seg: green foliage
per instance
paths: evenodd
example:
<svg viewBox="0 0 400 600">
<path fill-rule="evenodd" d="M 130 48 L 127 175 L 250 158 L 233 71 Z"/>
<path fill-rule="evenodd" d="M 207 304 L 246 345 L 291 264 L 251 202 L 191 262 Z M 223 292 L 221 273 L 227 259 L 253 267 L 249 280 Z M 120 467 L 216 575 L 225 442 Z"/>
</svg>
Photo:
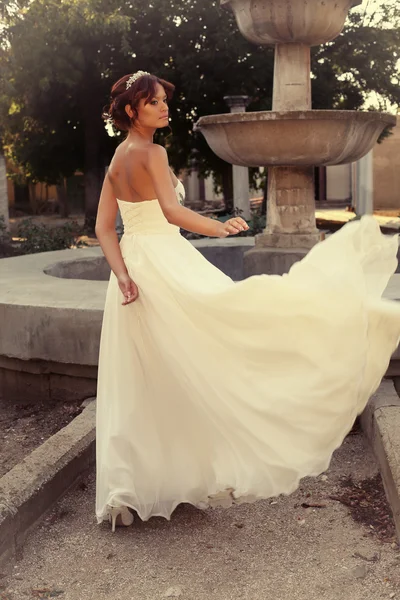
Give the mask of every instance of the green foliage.
<svg viewBox="0 0 400 600">
<path fill-rule="evenodd" d="M 152 13 L 148 12 L 147 20 L 153 22 L 152 14 L 159 10 L 165 21 L 169 20 L 168 30 L 164 27 L 163 37 L 169 37 L 169 58 L 163 74 L 177 85 L 177 94 L 171 109 L 173 135 L 169 145 L 169 155 L 175 169 L 194 166 L 205 176 L 211 173 L 216 174 L 221 188 L 222 176 L 226 164 L 211 151 L 202 134 L 193 132 L 193 124 L 200 116 L 230 112 L 223 96 L 240 94 L 249 96 L 250 103 L 247 110 L 259 110 L 272 108 L 273 49 L 260 47 L 250 43 L 240 34 L 232 12 L 219 6 L 219 1 L 201 2 L 194 0 L 187 0 L 169 3 L 164 0 L 158 0 L 153 3 Z"/>
<path fill-rule="evenodd" d="M 27 254 L 59 250 L 74 247 L 81 247 L 86 245 L 83 241 L 75 241 L 80 229 L 79 224 L 74 221 L 55 227 L 49 227 L 42 224 L 34 224 L 31 219 L 26 219 L 18 226 L 18 236 L 21 240 L 18 245 L 12 244 L 10 235 L 6 227 L 4 217 L 0 215 L 0 257 L 7 257 L 19 254 Z"/>
<path fill-rule="evenodd" d="M 61 226 L 53 227 L 49 227 L 42 224 L 34 224 L 31 219 L 26 219 L 20 225 L 18 229 L 18 236 L 21 240 L 20 250 L 22 254 L 27 254 L 67 249 L 73 247 L 80 247 L 86 244 L 82 242 L 76 242 L 76 235 L 79 230 L 79 226 L 77 222 L 69 222 Z"/>
<path fill-rule="evenodd" d="M 251 209 L 250 219 L 246 220 L 249 227 L 249 229 L 238 234 L 234 237 L 252 237 L 258 234 L 263 232 L 266 226 L 266 215 L 262 215 L 259 208 Z M 219 219 L 223 222 L 233 217 L 238 216 L 242 216 L 243 211 L 236 208 L 231 215 L 225 215 Z"/>
<path fill-rule="evenodd" d="M 245 232 L 241 232 L 238 236 L 244 236 L 251 237 L 261 233 L 265 230 L 266 224 L 266 215 L 262 215 L 257 211 L 252 211 L 251 218 L 247 222 L 249 226 L 249 230 Z"/>
<path fill-rule="evenodd" d="M 374 94 L 380 110 L 386 110 L 389 104 L 400 106 L 400 75 L 398 66 L 400 42 L 400 6 L 389 2 L 382 2 L 379 14 L 371 15 L 367 18 L 365 14 L 355 11 L 350 12 L 342 33 L 334 41 L 314 49 L 312 58 L 313 86 L 313 108 L 360 109 L 370 94 Z"/>
<path fill-rule="evenodd" d="M 95 215 L 104 167 L 114 147 L 105 132 L 100 116 L 110 89 L 110 74 L 115 68 L 115 57 L 127 64 L 129 18 L 123 15 L 116 0 L 67 0 L 61 4 L 58 0 L 33 0 L 25 3 L 8 2 L 18 8 L 7 12 L 7 26 L 0 31 L 0 135 L 6 156 L 16 164 L 28 180 L 57 184 L 77 170 L 83 170 L 88 177 L 86 184 L 86 203 L 91 216 Z"/>
</svg>

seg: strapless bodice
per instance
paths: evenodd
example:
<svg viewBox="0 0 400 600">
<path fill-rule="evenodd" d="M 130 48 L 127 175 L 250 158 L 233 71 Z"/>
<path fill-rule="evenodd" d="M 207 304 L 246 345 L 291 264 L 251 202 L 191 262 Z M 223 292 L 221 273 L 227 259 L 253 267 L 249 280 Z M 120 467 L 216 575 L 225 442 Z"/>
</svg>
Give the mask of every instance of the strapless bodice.
<svg viewBox="0 0 400 600">
<path fill-rule="evenodd" d="M 140 202 L 131 202 L 118 199 L 118 203 L 124 228 L 124 235 L 138 234 L 139 235 L 164 234 L 174 234 L 179 233 L 179 227 L 173 225 L 168 222 L 157 199 Z M 184 204 L 185 192 L 183 184 L 178 179 L 178 183 L 175 189 L 178 203 Z"/>
</svg>

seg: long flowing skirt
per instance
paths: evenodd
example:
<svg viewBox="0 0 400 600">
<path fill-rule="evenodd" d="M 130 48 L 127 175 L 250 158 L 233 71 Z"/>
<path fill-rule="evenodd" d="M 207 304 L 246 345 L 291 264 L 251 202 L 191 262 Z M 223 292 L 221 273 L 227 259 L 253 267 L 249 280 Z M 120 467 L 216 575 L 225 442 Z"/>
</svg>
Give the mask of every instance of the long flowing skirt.
<svg viewBox="0 0 400 600">
<path fill-rule="evenodd" d="M 100 349 L 97 406 L 97 485 L 96 512 L 98 523 L 106 517 L 106 504 L 131 506 L 144 521 L 156 515 L 169 519 L 178 504 L 187 502 L 200 507 L 265 498 L 293 492 L 303 476 L 319 474 L 328 468 L 332 453 L 341 443 L 385 373 L 400 336 L 400 305 L 381 296 L 397 265 L 397 237 L 384 237 L 372 216 L 347 225 L 314 248 L 284 276 L 254 276 L 236 283 L 213 266 L 180 234 L 128 235 L 122 239 L 121 249 L 130 274 L 140 289 L 140 298 L 131 305 L 121 306 L 122 298 L 115 276 L 111 274 L 106 299 Z"/>
</svg>

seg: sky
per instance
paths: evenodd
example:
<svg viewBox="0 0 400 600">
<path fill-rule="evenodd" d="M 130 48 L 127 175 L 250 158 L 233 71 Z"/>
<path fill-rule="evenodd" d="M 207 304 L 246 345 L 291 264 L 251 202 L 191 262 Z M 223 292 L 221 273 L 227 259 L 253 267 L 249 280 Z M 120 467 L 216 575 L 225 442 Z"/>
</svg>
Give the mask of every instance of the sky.
<svg viewBox="0 0 400 600">
<path fill-rule="evenodd" d="M 379 16 L 379 10 L 380 6 L 395 6 L 399 0 L 363 0 L 359 6 L 353 8 L 352 10 L 356 10 L 362 14 L 364 14 L 368 19 L 372 14 L 377 13 Z"/>
</svg>

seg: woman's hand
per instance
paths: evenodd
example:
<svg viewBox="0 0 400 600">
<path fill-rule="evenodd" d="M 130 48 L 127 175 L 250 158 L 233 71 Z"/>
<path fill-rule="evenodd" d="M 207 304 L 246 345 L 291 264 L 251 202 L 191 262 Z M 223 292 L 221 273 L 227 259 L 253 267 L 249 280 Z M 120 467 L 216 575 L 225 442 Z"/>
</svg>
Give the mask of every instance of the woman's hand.
<svg viewBox="0 0 400 600">
<path fill-rule="evenodd" d="M 220 237 L 223 238 L 228 236 L 237 234 L 243 231 L 248 231 L 249 227 L 245 220 L 240 217 L 235 217 L 228 220 L 224 223 L 218 222 L 217 226 L 217 230 L 216 237 Z"/>
<path fill-rule="evenodd" d="M 139 294 L 138 288 L 134 281 L 130 277 L 127 273 L 118 277 L 118 285 L 124 296 L 124 300 L 121 305 L 126 305 L 132 303 L 138 298 Z"/>
</svg>

